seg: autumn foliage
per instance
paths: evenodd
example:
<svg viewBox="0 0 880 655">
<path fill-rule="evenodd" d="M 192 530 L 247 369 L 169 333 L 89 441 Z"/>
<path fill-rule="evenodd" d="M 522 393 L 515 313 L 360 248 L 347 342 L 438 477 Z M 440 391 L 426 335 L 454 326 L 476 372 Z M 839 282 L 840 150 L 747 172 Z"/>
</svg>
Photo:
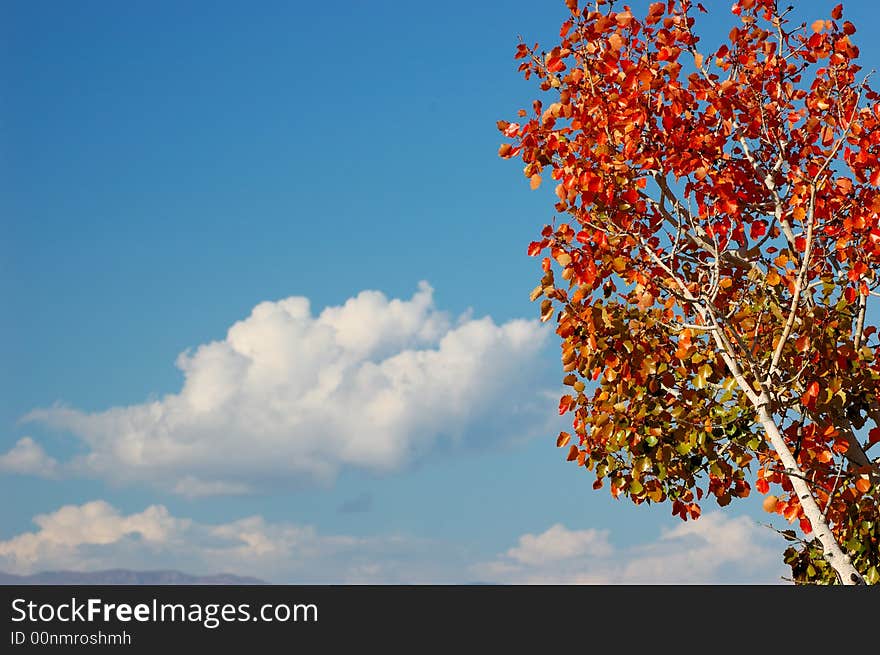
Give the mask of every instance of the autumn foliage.
<svg viewBox="0 0 880 655">
<path fill-rule="evenodd" d="M 733 5 L 728 42 L 706 48 L 698 37 L 698 16 L 706 8 L 685 0 L 653 3 L 643 17 L 606 0 L 566 1 L 570 14 L 561 27 L 559 44 L 545 51 L 521 42 L 516 51 L 520 71 L 546 94 L 514 122 L 500 121 L 502 158 L 521 158 L 530 186 L 553 185 L 557 217 L 528 248 L 528 255 L 541 257 L 543 278 L 530 297 L 541 302 L 541 320 L 556 320 L 567 393 L 560 400 L 559 413 L 572 415 L 572 428 L 557 437 L 569 460 L 591 472 L 594 486 L 639 503 L 670 502 L 673 515 L 697 519 L 707 498 L 724 506 L 753 492 L 776 497 L 763 506 L 793 524 L 781 533 L 790 543 L 784 555 L 796 582 L 880 583 L 880 469 L 869 453 L 880 438 L 880 356 L 877 331 L 867 318 L 880 284 L 880 101 L 857 62 L 856 30 L 839 5 L 809 24 L 796 24 L 771 0 L 740 0 Z"/>
</svg>

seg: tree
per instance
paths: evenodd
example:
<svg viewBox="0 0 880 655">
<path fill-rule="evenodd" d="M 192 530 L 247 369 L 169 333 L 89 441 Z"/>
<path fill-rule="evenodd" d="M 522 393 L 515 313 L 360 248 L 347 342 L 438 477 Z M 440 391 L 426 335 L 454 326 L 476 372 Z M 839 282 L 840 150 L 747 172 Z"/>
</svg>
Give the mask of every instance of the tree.
<svg viewBox="0 0 880 655">
<path fill-rule="evenodd" d="M 790 544 L 784 554 L 795 582 L 859 584 L 880 582 L 880 466 L 867 453 L 880 439 L 880 360 L 876 327 L 868 325 L 869 299 L 878 294 L 880 250 L 880 98 L 858 66 L 853 24 L 843 20 L 840 4 L 824 19 L 797 26 L 773 0 L 737 0 L 728 43 L 705 50 L 695 30 L 696 16 L 707 10 L 686 0 L 652 3 L 643 19 L 610 0 L 566 1 L 570 14 L 561 27 L 559 44 L 546 51 L 520 43 L 515 56 L 526 79 L 535 78 L 552 102 L 534 101 L 532 114 L 520 109 L 520 122 L 498 121 L 507 139 L 498 152 L 502 158 L 521 158 L 533 190 L 548 176 L 555 184 L 557 218 L 528 246 L 528 254 L 542 258 L 543 278 L 530 297 L 541 300 L 541 320 L 556 319 L 567 394 L 560 399 L 559 414 L 572 413 L 572 433 L 561 432 L 556 445 L 568 448 L 567 459 L 593 473 L 597 489 L 608 483 L 612 495 L 641 503 L 670 502 L 673 515 L 697 520 L 702 502 L 712 496 L 721 507 L 750 494 L 752 486 L 767 496 L 763 505 L 798 528 L 781 531 Z"/>
</svg>

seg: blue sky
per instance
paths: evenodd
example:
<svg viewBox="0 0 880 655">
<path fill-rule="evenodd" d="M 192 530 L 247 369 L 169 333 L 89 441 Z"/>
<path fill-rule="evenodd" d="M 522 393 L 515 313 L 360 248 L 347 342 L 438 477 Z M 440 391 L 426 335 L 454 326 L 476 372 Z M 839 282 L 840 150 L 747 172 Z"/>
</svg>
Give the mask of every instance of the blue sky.
<svg viewBox="0 0 880 655">
<path fill-rule="evenodd" d="M 566 12 L 563 2 L 450 2 L 218 3 L 3 2 L 0 23 L 0 216 L 0 292 L 5 310 L 0 327 L 0 452 L 13 453 L 0 480 L 0 567 L 15 573 L 46 568 L 175 567 L 200 572 L 218 569 L 282 582 L 631 581 L 776 581 L 784 569 L 756 497 L 686 527 L 664 507 L 636 507 L 591 489 L 591 480 L 554 448 L 559 373 L 557 344 L 527 299 L 540 271 L 524 248 L 552 216 L 552 192 L 531 192 L 517 165 L 498 159 L 496 121 L 530 105 L 538 90 L 517 75 L 512 57 L 518 36 L 550 44 Z M 867 36 L 875 24 L 871 2 L 845 2 L 866 69 L 879 66 L 880 52 Z M 697 28 L 710 45 L 731 27 L 726 3 L 705 3 L 713 13 Z M 825 18 L 834 2 L 797 2 L 804 19 Z M 241 363 L 241 348 L 263 362 L 257 373 Z M 342 391 L 320 391 L 338 373 Z"/>
</svg>

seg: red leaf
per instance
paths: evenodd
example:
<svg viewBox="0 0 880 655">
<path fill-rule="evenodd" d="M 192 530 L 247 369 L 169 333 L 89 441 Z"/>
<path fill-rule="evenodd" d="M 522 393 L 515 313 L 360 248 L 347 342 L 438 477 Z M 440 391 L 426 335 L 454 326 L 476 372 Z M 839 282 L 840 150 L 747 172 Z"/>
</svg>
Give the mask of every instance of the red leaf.
<svg viewBox="0 0 880 655">
<path fill-rule="evenodd" d="M 750 235 L 752 239 L 757 239 L 766 234 L 767 228 L 767 222 L 763 220 L 755 220 L 751 225 L 750 231 Z"/>
<path fill-rule="evenodd" d="M 564 71 L 566 67 L 564 63 L 561 58 L 557 57 L 552 57 L 547 59 L 547 70 L 551 72 L 559 72 Z"/>
<path fill-rule="evenodd" d="M 571 444 L 567 457 L 567 461 L 573 461 L 577 459 L 579 450 L 577 446 Z"/>
<path fill-rule="evenodd" d="M 868 440 L 870 445 L 880 442 L 880 427 L 875 427 L 870 430 L 868 436 Z"/>
<path fill-rule="evenodd" d="M 812 533 L 812 527 L 808 519 L 804 518 L 800 518 L 799 525 L 804 534 L 808 534 Z"/>
<path fill-rule="evenodd" d="M 572 402 L 572 397 L 569 395 L 564 395 L 561 399 L 559 405 L 559 414 L 562 415 L 568 410 Z"/>
<path fill-rule="evenodd" d="M 650 5 L 649 8 L 648 14 L 646 18 L 646 23 L 649 25 L 656 23 L 665 10 L 665 3 L 661 2 L 655 2 Z"/>
<path fill-rule="evenodd" d="M 536 256 L 540 253 L 547 244 L 546 240 L 539 242 L 531 242 L 529 246 L 527 251 L 527 255 L 531 257 Z"/>
<path fill-rule="evenodd" d="M 757 480 L 755 484 L 755 487 L 758 492 L 762 494 L 766 494 L 769 490 L 769 485 L 767 481 L 762 478 Z"/>
<path fill-rule="evenodd" d="M 810 345 L 810 336 L 805 334 L 800 336 L 795 343 L 796 347 L 799 352 L 803 353 L 807 351 Z"/>
<path fill-rule="evenodd" d="M 834 20 L 838 20 L 842 17 L 843 9 L 842 4 L 838 4 L 833 8 L 831 12 L 831 16 Z"/>
<path fill-rule="evenodd" d="M 819 390 L 819 382 L 814 380 L 808 386 L 801 398 L 801 403 L 806 407 L 811 410 L 815 408 L 816 400 L 818 398 Z"/>
</svg>

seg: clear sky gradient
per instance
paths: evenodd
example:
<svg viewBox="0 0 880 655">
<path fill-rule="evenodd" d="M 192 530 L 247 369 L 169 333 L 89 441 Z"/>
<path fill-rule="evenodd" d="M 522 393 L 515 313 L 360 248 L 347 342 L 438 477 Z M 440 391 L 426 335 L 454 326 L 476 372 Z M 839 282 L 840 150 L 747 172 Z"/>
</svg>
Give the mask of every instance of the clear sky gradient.
<svg viewBox="0 0 880 655">
<path fill-rule="evenodd" d="M 375 2 L 0 2 L 0 295 L 0 454 L 12 451 L 27 436 L 42 449 L 31 469 L 8 458 L 0 480 L 0 569 L 15 572 L 54 568 L 183 568 L 197 573 L 221 570 L 283 582 L 652 581 L 778 581 L 781 550 L 753 496 L 692 527 L 671 516 L 668 507 L 636 507 L 591 489 L 592 480 L 554 448 L 559 382 L 558 347 L 553 334 L 525 322 L 538 316 L 527 296 L 539 277 L 538 262 L 525 256 L 526 245 L 553 216 L 551 190 L 530 191 L 518 165 L 498 159 L 496 121 L 530 105 L 539 90 L 521 77 L 512 58 L 518 37 L 551 44 L 567 11 L 562 1 Z M 245 383 L 234 355 L 197 349 L 220 340 L 262 302 L 307 297 L 311 312 L 302 332 L 277 333 L 302 340 L 274 369 L 270 350 L 262 378 Z M 279 400 L 298 450 L 261 424 L 271 394 L 299 383 L 336 366 L 362 377 L 304 419 Z M 112 454 L 117 433 L 148 442 L 167 427 L 173 439 L 217 445 L 213 452 L 128 471 L 136 453 Z M 356 403 L 370 393 L 376 364 L 403 353 L 392 365 L 408 388 L 398 422 L 372 426 Z M 185 351 L 207 379 L 187 397 L 215 408 L 183 416 L 180 429 L 136 417 L 133 408 L 182 394 L 185 373 L 175 364 Z M 319 314 L 369 290 L 378 291 L 415 322 L 412 334 L 372 322 L 395 311 L 381 299 L 340 319 L 355 337 L 325 344 Z M 875 3 L 862 0 L 844 3 L 866 70 L 880 66 Z M 696 25 L 708 50 L 733 26 L 728 2 L 703 1 L 712 12 Z M 240 328 L 242 344 L 269 350 L 277 324 L 258 318 Z M 794 2 L 804 21 L 827 16 L 835 2 Z M 451 370 L 477 384 L 460 397 L 444 375 Z M 63 463 L 93 451 L 108 456 L 102 463 L 71 468 Z M 219 494 L 174 486 L 191 472 Z M 481 371 L 469 369 L 456 348 L 474 348 Z M 388 457 L 371 463 L 370 444 L 387 439 Z M 368 352 L 359 350 L 370 333 L 386 339 Z M 238 390 L 226 403 L 217 375 Z M 415 297 L 423 280 L 434 290 Z"/>
</svg>

